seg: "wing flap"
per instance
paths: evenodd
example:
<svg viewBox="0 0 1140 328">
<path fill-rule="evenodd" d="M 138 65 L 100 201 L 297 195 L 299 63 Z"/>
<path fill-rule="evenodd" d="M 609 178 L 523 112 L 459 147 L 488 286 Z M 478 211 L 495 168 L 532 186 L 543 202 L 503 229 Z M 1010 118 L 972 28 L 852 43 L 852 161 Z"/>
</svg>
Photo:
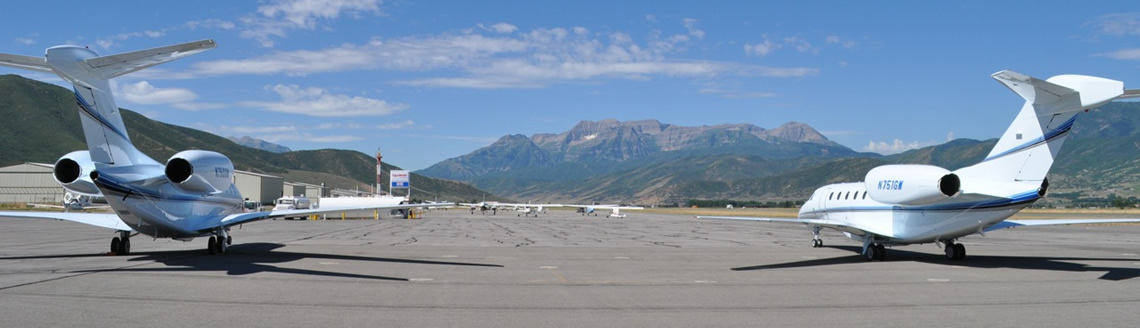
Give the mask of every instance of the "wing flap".
<svg viewBox="0 0 1140 328">
<path fill-rule="evenodd" d="M 133 229 L 125 224 L 116 214 L 108 213 L 75 213 L 53 212 L 15 211 L 1 211 L 0 217 L 17 218 L 51 219 L 68 221 L 86 224 L 99 227 L 122 231 L 133 231 Z"/>
</svg>

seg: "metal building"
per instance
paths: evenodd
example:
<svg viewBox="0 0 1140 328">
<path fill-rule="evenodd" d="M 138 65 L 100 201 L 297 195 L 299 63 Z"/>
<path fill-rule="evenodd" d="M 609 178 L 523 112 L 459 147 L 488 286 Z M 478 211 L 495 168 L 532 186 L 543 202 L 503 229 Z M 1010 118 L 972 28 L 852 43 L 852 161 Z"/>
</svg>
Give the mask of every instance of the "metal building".
<svg viewBox="0 0 1140 328">
<path fill-rule="evenodd" d="M 41 163 L 25 163 L 16 165 L 0 168 L 0 203 L 27 203 L 62 204 L 66 191 L 52 178 L 53 165 Z"/>
<path fill-rule="evenodd" d="M 325 186 L 296 182 L 284 182 L 283 195 L 300 196 L 304 196 L 310 199 L 317 199 L 323 197 L 328 197 L 328 191 Z"/>
<path fill-rule="evenodd" d="M 280 177 L 252 172 L 247 171 L 235 170 L 234 181 L 235 185 L 243 197 L 262 205 L 269 205 L 273 204 L 275 200 L 283 195 L 284 179 Z"/>
</svg>

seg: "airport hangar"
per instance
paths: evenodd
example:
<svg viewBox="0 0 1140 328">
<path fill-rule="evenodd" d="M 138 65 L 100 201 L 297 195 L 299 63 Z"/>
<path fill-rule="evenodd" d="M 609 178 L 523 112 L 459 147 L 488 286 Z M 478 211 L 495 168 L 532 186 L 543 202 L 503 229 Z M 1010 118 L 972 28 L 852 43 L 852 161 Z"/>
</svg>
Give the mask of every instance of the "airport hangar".
<svg viewBox="0 0 1140 328">
<path fill-rule="evenodd" d="M 33 203 L 58 204 L 63 202 L 66 191 L 52 178 L 53 165 L 42 163 L 25 163 L 0 168 L 0 203 Z M 304 194 L 318 195 L 326 190 L 321 186 L 286 182 L 280 177 L 252 172 L 235 170 L 234 182 L 240 193 L 250 200 L 263 205 L 272 205 L 277 198 L 287 194 L 297 196 Z"/>
</svg>

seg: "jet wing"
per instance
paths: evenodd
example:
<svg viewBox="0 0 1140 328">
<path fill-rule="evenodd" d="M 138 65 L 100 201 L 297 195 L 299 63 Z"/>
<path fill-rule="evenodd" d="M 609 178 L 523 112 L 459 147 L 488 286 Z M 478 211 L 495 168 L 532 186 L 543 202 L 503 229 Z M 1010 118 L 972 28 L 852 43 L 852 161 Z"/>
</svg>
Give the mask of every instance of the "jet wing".
<svg viewBox="0 0 1140 328">
<path fill-rule="evenodd" d="M 357 211 L 405 209 L 424 207 L 424 204 L 401 204 L 401 205 L 362 207 L 336 208 L 300 209 L 296 210 L 285 210 L 266 212 L 257 212 L 233 214 L 226 217 L 221 220 L 222 226 L 229 226 L 257 221 L 267 219 L 313 215 Z M 450 206 L 455 205 L 454 203 L 437 203 L 438 206 Z M 204 229 L 211 229 L 215 227 L 204 227 Z"/>
<path fill-rule="evenodd" d="M 696 216 L 697 219 L 735 220 L 764 222 L 781 223 L 796 223 L 811 226 L 817 226 L 824 227 L 844 232 L 848 232 L 859 235 L 863 235 L 869 233 L 880 236 L 885 234 L 845 222 L 829 220 L 815 219 L 781 218 L 747 217 L 717 216 Z"/>
<path fill-rule="evenodd" d="M 1140 218 L 1120 218 L 1116 219 L 1068 219 L 1046 220 L 1006 220 L 993 225 L 983 230 L 986 232 L 1008 228 L 1027 226 L 1046 226 L 1063 225 L 1086 224 L 1102 224 L 1125 223 L 1140 223 Z"/>
<path fill-rule="evenodd" d="M 17 211 L 0 211 L 0 217 L 19 218 L 26 218 L 49 219 L 62 220 L 76 222 L 109 229 L 124 231 L 133 231 L 133 229 L 125 224 L 116 214 L 110 213 L 75 213 L 53 212 Z"/>
</svg>

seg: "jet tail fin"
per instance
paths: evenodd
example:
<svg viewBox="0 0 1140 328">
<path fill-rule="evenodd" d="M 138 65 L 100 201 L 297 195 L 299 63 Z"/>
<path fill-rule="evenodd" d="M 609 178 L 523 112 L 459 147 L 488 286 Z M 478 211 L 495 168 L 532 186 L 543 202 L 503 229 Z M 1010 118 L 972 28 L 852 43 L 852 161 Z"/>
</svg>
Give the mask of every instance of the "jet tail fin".
<svg viewBox="0 0 1140 328">
<path fill-rule="evenodd" d="M 86 59 L 85 62 L 104 79 L 109 79 L 184 57 L 215 48 L 216 44 L 212 39 L 191 42 L 155 48 L 119 54 L 103 56 Z"/>
<path fill-rule="evenodd" d="M 962 180 L 964 193 L 968 180 L 1001 183 L 1015 181 L 1041 185 L 1050 168 L 1077 116 L 1082 111 L 1095 108 L 1122 97 L 1140 97 L 1140 91 L 1125 91 L 1123 82 L 1098 77 L 1079 75 L 1059 75 L 1043 80 L 1007 70 L 994 73 L 992 77 L 1025 99 L 1022 109 L 983 162 L 956 171 Z"/>
</svg>

